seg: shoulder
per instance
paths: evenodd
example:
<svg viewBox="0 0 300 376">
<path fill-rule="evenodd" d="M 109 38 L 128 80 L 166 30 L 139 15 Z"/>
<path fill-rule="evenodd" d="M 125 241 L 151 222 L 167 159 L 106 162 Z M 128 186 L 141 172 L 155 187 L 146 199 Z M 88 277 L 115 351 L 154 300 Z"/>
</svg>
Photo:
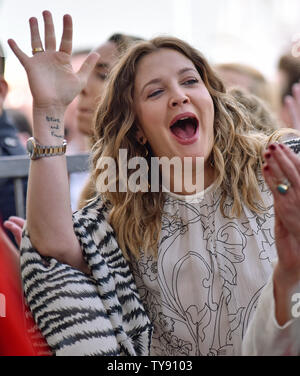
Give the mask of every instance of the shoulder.
<svg viewBox="0 0 300 376">
<path fill-rule="evenodd" d="M 81 242 L 83 244 L 94 243 L 101 240 L 109 235 L 111 238 L 115 238 L 114 232 L 112 228 L 109 223 L 108 219 L 110 210 L 107 204 L 103 201 L 101 197 L 97 197 L 97 198 L 80 210 L 73 213 L 73 225 L 75 233 Z"/>
<path fill-rule="evenodd" d="M 86 226 L 89 224 L 97 223 L 99 224 L 104 223 L 108 220 L 109 210 L 108 205 L 105 204 L 101 197 L 97 197 L 97 198 L 81 209 L 73 213 L 73 218 L 74 226 Z"/>
</svg>

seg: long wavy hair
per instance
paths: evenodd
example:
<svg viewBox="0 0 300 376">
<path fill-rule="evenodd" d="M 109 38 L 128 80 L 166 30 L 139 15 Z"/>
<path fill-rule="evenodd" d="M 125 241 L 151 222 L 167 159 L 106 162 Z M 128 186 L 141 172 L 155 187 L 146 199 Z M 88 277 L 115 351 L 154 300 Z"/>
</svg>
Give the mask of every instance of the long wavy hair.
<svg viewBox="0 0 300 376">
<path fill-rule="evenodd" d="M 222 192 L 220 205 L 222 213 L 225 217 L 239 217 L 242 212 L 242 203 L 255 212 L 259 212 L 261 207 L 261 197 L 257 178 L 257 174 L 262 164 L 262 151 L 268 142 L 268 137 L 262 133 L 257 133 L 252 123 L 247 108 L 241 104 L 231 95 L 226 93 L 225 87 L 204 58 L 199 52 L 180 39 L 169 37 L 157 37 L 149 41 L 138 43 L 128 51 L 114 68 L 109 79 L 106 91 L 98 108 L 95 120 L 95 143 L 93 149 L 94 180 L 96 184 L 96 189 L 110 208 L 109 220 L 116 234 L 120 246 L 126 258 L 131 254 L 138 258 L 141 250 L 157 255 L 164 200 L 164 192 L 133 192 L 107 191 L 103 193 L 103 179 L 99 178 L 102 171 L 100 160 L 104 157 L 111 157 L 116 163 L 117 168 L 115 185 L 123 184 L 128 185 L 121 173 L 119 154 L 119 149 L 126 149 L 128 153 L 128 159 L 138 156 L 150 158 L 151 152 L 137 141 L 137 118 L 134 108 L 134 84 L 138 63 L 143 57 L 163 48 L 171 49 L 179 52 L 192 61 L 200 75 L 212 98 L 215 112 L 214 125 L 214 143 L 209 162 L 215 167 L 216 187 L 221 187 Z M 232 198 L 233 204 L 230 213 L 225 213 L 225 201 L 228 196 Z"/>
</svg>

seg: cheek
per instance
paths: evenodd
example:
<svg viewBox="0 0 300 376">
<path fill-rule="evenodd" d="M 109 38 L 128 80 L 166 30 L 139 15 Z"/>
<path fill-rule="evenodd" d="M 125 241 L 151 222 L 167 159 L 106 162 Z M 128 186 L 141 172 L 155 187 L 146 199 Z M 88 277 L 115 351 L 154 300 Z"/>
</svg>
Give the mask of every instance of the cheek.
<svg viewBox="0 0 300 376">
<path fill-rule="evenodd" d="M 208 91 L 205 91 L 205 95 L 203 95 L 203 100 L 207 107 L 210 112 L 214 112 L 214 105 L 213 100 Z"/>
<path fill-rule="evenodd" d="M 93 90 L 93 94 L 95 98 L 95 102 L 98 102 L 102 96 L 104 92 L 104 88 L 105 86 L 104 82 L 97 82 L 99 83 L 95 83 L 94 86 Z"/>
<path fill-rule="evenodd" d="M 158 122 L 161 117 L 162 116 L 157 116 L 160 112 L 151 105 L 144 105 L 139 107 L 137 112 L 138 122 L 140 125 L 140 127 L 144 133 L 147 138 L 151 137 L 154 129 L 159 124 Z"/>
<path fill-rule="evenodd" d="M 86 89 L 86 92 L 90 98 L 91 99 L 92 99 L 96 102 L 98 102 L 104 91 L 105 83 L 97 78 L 95 78 L 89 82 Z"/>
<path fill-rule="evenodd" d="M 215 115 L 214 104 L 213 100 L 209 94 L 203 99 L 203 107 L 204 105 L 206 109 L 205 114 L 206 117 L 208 122 L 208 126 L 211 128 L 211 132 L 213 132 L 214 123 Z"/>
</svg>

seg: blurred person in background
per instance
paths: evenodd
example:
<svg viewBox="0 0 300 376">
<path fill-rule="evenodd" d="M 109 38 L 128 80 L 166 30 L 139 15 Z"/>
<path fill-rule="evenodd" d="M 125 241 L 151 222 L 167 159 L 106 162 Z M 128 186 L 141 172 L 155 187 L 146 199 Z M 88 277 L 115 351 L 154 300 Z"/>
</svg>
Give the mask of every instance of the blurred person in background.
<svg viewBox="0 0 300 376">
<path fill-rule="evenodd" d="M 20 141 L 18 136 L 18 132 L 16 127 L 8 121 L 7 115 L 4 109 L 4 102 L 8 92 L 8 85 L 4 77 L 5 63 L 4 53 L 0 45 L 0 157 L 22 155 L 26 154 L 25 150 Z M 16 210 L 14 188 L 14 184 L 13 179 L 1 178 L 0 181 L 0 215 L 1 221 L 5 221 L 11 216 L 16 216 Z M 27 179 L 24 179 L 24 185 L 23 189 L 24 193 L 24 201 L 25 203 L 25 198 L 27 186 Z"/>
<path fill-rule="evenodd" d="M 68 143 L 68 147 L 67 154 L 71 155 L 89 151 L 88 140 L 85 133 L 82 133 L 78 126 L 77 112 L 78 102 L 79 96 L 77 96 L 70 104 L 67 108 L 64 119 L 65 129 L 65 138 Z M 80 67 L 90 52 L 90 49 L 82 49 L 75 51 L 72 55 L 72 65 L 74 70 L 77 71 Z"/>
<path fill-rule="evenodd" d="M 123 53 L 134 43 L 143 40 L 139 37 L 119 33 L 115 33 L 109 37 L 107 41 L 94 50 L 100 55 L 100 57 L 88 80 L 87 84 L 79 94 L 77 102 L 77 113 L 76 120 L 78 129 L 88 140 L 90 150 L 93 144 L 93 131 L 92 126 L 94 114 L 98 104 L 104 92 L 107 78 L 113 66 L 120 58 Z M 73 211 L 84 206 L 88 200 L 94 197 L 95 192 L 94 185 L 92 180 L 87 172 L 71 174 L 70 180 L 71 192 L 71 204 Z"/>
<path fill-rule="evenodd" d="M 242 89 L 238 88 L 232 88 L 227 91 L 237 100 L 239 104 L 247 109 L 250 120 L 253 127 L 253 131 L 258 131 L 263 133 L 267 135 L 270 135 L 281 127 L 281 124 L 276 114 L 270 111 L 269 107 L 261 98 Z"/>
<path fill-rule="evenodd" d="M 77 112 L 79 96 L 77 96 L 70 104 L 67 108 L 64 119 L 65 129 L 65 138 L 68 144 L 67 155 L 73 155 L 83 153 L 87 153 L 89 150 L 89 138 L 86 134 L 79 129 L 78 122 Z M 79 198 L 80 193 L 88 177 L 88 173 L 86 170 L 81 172 L 76 172 L 69 175 L 70 191 L 71 206 L 74 211 L 77 209 L 77 205 Z M 73 68 L 76 72 L 80 67 L 88 55 L 91 50 L 85 49 L 80 50 L 76 51 L 72 54 L 72 58 L 71 62 Z"/>
<path fill-rule="evenodd" d="M 266 79 L 262 73 L 253 67 L 248 65 L 236 63 L 226 63 L 222 64 L 218 64 L 214 67 L 217 73 L 224 83 L 226 88 L 229 89 L 235 87 L 242 89 L 250 93 L 255 95 L 265 102 L 265 104 L 269 106 L 271 110 L 277 112 L 278 104 L 277 92 L 270 82 Z"/>
<path fill-rule="evenodd" d="M 294 128 L 300 131 L 300 87 L 299 83 L 300 77 L 300 57 L 295 57 L 289 54 L 285 54 L 280 57 L 278 64 L 278 79 L 279 83 L 281 104 L 280 111 L 280 116 L 286 127 Z"/>
<path fill-rule="evenodd" d="M 6 110 L 7 117 L 9 121 L 9 122 L 13 124 L 17 130 L 17 134 L 22 145 L 23 145 L 24 149 L 26 149 L 26 145 L 27 141 L 32 135 L 32 128 L 29 121 L 24 113 L 17 109 L 11 108 Z"/>
</svg>

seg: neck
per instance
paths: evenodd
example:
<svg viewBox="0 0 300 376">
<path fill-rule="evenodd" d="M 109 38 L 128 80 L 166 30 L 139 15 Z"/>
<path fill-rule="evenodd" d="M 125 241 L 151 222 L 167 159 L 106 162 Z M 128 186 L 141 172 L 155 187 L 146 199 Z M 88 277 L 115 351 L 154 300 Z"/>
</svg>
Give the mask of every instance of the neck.
<svg viewBox="0 0 300 376">
<path fill-rule="evenodd" d="M 194 164 L 190 167 L 185 165 L 181 170 L 175 169 L 173 165 L 170 171 L 170 175 L 163 178 L 163 185 L 172 192 L 181 195 L 192 195 L 201 192 L 210 186 L 214 182 L 216 178 L 214 169 L 209 163 L 205 163 L 203 166 Z"/>
</svg>

